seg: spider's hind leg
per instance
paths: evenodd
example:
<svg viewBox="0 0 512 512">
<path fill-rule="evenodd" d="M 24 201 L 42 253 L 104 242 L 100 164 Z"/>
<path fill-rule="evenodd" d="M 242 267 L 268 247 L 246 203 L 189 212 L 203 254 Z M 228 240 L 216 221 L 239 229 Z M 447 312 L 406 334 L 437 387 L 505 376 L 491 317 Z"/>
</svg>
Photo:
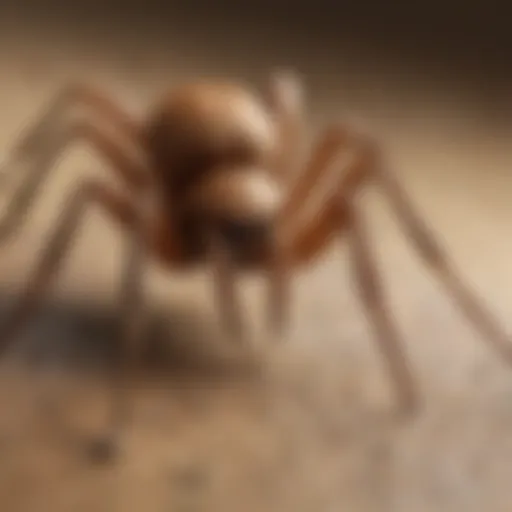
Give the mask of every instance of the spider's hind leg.
<svg viewBox="0 0 512 512">
<path fill-rule="evenodd" d="M 0 242 L 9 239 L 20 226 L 23 219 L 35 201 L 38 192 L 44 184 L 62 152 L 72 143 L 78 141 L 85 141 L 105 159 L 124 184 L 133 191 L 139 191 L 147 182 L 147 161 L 143 131 L 139 124 L 102 93 L 82 85 L 75 85 L 67 88 L 57 96 L 45 114 L 30 127 L 26 131 L 4 161 L 2 174 L 4 180 L 9 180 L 15 171 L 21 170 L 22 174 L 20 181 L 7 199 L 3 216 L 0 221 Z M 85 106 L 90 108 L 92 116 L 66 119 L 66 115 L 73 106 Z M 109 122 L 112 130 L 106 129 L 102 120 Z M 124 137 L 124 142 L 118 139 Z"/>
<path fill-rule="evenodd" d="M 76 109 L 82 107 L 90 111 L 94 118 L 108 123 L 116 132 L 130 143 L 135 144 L 141 144 L 142 129 L 140 124 L 136 119 L 117 104 L 115 99 L 102 90 L 81 82 L 74 82 L 61 89 L 49 103 L 44 112 L 37 117 L 35 121 L 25 128 L 11 150 L 8 158 L 4 158 L 3 165 L 18 158 L 27 158 L 33 156 L 43 149 L 59 128 Z"/>
</svg>

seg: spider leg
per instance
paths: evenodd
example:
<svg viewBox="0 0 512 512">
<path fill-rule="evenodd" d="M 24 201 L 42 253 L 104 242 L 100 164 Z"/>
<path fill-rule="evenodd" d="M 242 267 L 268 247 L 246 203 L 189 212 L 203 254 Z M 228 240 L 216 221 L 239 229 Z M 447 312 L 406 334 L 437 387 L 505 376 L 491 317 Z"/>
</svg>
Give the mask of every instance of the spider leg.
<svg viewBox="0 0 512 512">
<path fill-rule="evenodd" d="M 241 307 L 241 302 L 236 290 L 236 270 L 230 258 L 229 252 L 225 248 L 219 238 L 212 235 L 210 241 L 210 254 L 212 259 L 213 277 L 213 283 L 221 318 L 221 321 L 227 333 L 235 340 L 243 340 L 246 335 Z"/>
<path fill-rule="evenodd" d="M 116 101 L 102 90 L 81 82 L 76 82 L 65 87 L 50 101 L 43 114 L 38 117 L 35 122 L 25 129 L 23 134 L 15 144 L 11 152 L 11 158 L 3 162 L 7 168 L 9 163 L 30 156 L 42 146 L 46 145 L 47 137 L 52 138 L 54 132 L 75 108 L 84 107 L 89 110 L 98 121 L 105 121 L 121 136 L 125 137 L 129 143 L 136 145 L 143 145 L 143 131 L 139 122 L 131 115 L 119 106 Z"/>
<path fill-rule="evenodd" d="M 460 276 L 455 266 L 450 262 L 448 257 L 425 222 L 414 209 L 408 196 L 393 175 L 377 162 L 376 171 L 378 182 L 389 199 L 398 219 L 402 224 L 404 230 L 422 260 L 437 276 L 453 299 L 455 304 L 466 318 L 498 354 L 502 358 L 512 365 L 512 345 L 509 338 L 482 299 L 475 294 Z"/>
<path fill-rule="evenodd" d="M 299 167 L 305 145 L 305 116 L 304 87 L 300 78 L 291 72 L 284 70 L 274 72 L 271 76 L 268 90 L 270 107 L 275 117 L 277 132 L 277 147 L 272 167 L 274 173 L 283 184 L 290 186 L 294 178 L 294 171 Z M 276 230 L 274 249 L 267 267 L 269 276 L 268 319 L 269 335 L 277 340 L 281 338 L 288 322 L 290 299 L 290 275 L 288 271 L 288 265 L 279 235 L 279 230 Z M 277 223 L 279 228 L 280 218 Z"/>
<path fill-rule="evenodd" d="M 113 391 L 110 414 L 110 423 L 107 433 L 93 441 L 91 448 L 91 455 L 94 461 L 103 462 L 113 457 L 116 453 L 121 436 L 131 416 L 133 403 L 131 399 L 130 387 L 136 375 L 143 346 L 143 339 L 147 316 L 143 290 L 144 280 L 144 274 L 150 253 L 152 241 L 151 197 L 147 193 L 138 205 L 134 217 L 133 227 L 125 251 L 125 260 L 120 290 L 120 327 L 119 340 L 121 345 L 122 357 L 118 366 L 112 377 Z"/>
<path fill-rule="evenodd" d="M 374 259 L 362 212 L 356 202 L 356 195 L 365 178 L 370 172 L 371 160 L 360 154 L 352 163 L 340 179 L 334 193 L 328 197 L 319 213 L 295 231 L 291 237 L 289 248 L 289 265 L 295 267 L 304 266 L 311 263 L 314 258 L 324 251 L 333 240 L 340 235 L 348 237 L 351 249 L 351 260 L 353 267 L 353 273 L 361 299 L 381 351 L 388 366 L 400 399 L 401 412 L 409 413 L 415 410 L 419 403 L 417 392 L 406 355 L 402 348 L 402 341 L 383 293 L 381 280 Z"/>
<path fill-rule="evenodd" d="M 269 276 L 269 290 L 267 315 L 268 321 L 269 336 L 277 341 L 282 338 L 289 323 L 291 299 L 291 271 L 292 261 L 289 257 L 287 250 L 276 235 L 274 241 L 274 247 L 267 268 Z"/>
<path fill-rule="evenodd" d="M 274 172 L 282 182 L 289 183 L 302 155 L 300 154 L 304 144 L 305 121 L 304 116 L 304 97 L 303 85 L 300 79 L 291 72 L 283 71 L 271 74 L 268 91 L 270 107 L 275 116 L 276 121 L 278 142 L 276 156 L 273 166 Z"/>
<path fill-rule="evenodd" d="M 294 225 L 315 186 L 330 169 L 330 165 L 342 154 L 350 148 L 350 132 L 340 126 L 332 126 L 325 130 L 314 146 L 310 157 L 304 169 L 292 187 L 278 216 L 275 231 L 274 252 L 267 267 L 269 273 L 268 324 L 271 337 L 279 339 L 283 333 L 289 320 L 291 297 L 291 270 L 298 263 L 302 264 L 316 256 L 334 232 L 331 219 L 337 224 L 337 215 L 327 210 L 305 224 Z"/>
<path fill-rule="evenodd" d="M 339 218 L 346 231 L 350 243 L 352 268 L 358 291 L 378 343 L 379 348 L 388 366 L 390 374 L 400 398 L 400 408 L 403 413 L 408 414 L 415 412 L 419 406 L 418 394 L 407 357 L 402 347 L 403 341 L 394 321 L 392 312 L 385 299 L 382 288 L 382 281 L 374 258 L 369 236 L 361 210 L 352 197 L 341 195 L 339 205 Z"/>
<path fill-rule="evenodd" d="M 306 163 L 303 170 L 291 188 L 289 193 L 279 214 L 277 231 L 280 233 L 286 233 L 289 229 L 289 224 L 294 221 L 303 209 L 316 186 L 328 173 L 336 162 L 340 158 L 351 151 L 353 144 L 353 137 L 349 130 L 341 126 L 333 125 L 326 128 L 322 133 L 316 142 Z"/>
<path fill-rule="evenodd" d="M 282 210 L 280 220 L 281 237 L 289 236 L 292 231 L 288 225 L 297 217 L 316 184 L 324 175 L 340 154 L 351 146 L 365 154 L 369 164 L 363 172 L 354 170 L 343 179 L 350 181 L 350 187 L 360 188 L 370 180 L 377 183 L 386 195 L 397 217 L 421 258 L 437 275 L 463 314 L 474 327 L 500 356 L 512 364 L 512 345 L 501 327 L 481 298 L 477 296 L 461 278 L 453 265 L 424 221 L 413 208 L 411 200 L 395 178 L 384 166 L 377 146 L 366 138 L 358 135 L 352 135 L 343 125 L 335 125 L 325 130 L 305 170 L 293 188 Z M 322 238 L 310 231 L 307 236 L 311 239 L 312 256 L 316 254 L 314 249 L 315 243 L 322 245 Z M 329 217 L 329 213 L 325 213 L 325 218 Z"/>
<path fill-rule="evenodd" d="M 132 202 L 94 181 L 89 181 L 79 185 L 64 208 L 63 213 L 43 252 L 43 254 L 31 275 L 28 279 L 25 288 L 17 302 L 0 327 L 0 355 L 4 353 L 25 325 L 27 320 L 36 312 L 41 300 L 51 284 L 73 244 L 75 234 L 87 207 L 94 203 L 100 205 L 108 214 L 122 225 L 128 227 L 133 226 L 135 215 L 135 208 Z"/>
<path fill-rule="evenodd" d="M 98 123 L 93 120 L 83 119 L 77 119 L 69 126 L 60 127 L 60 131 L 56 130 L 50 136 L 46 133 L 36 149 L 32 147 L 33 153 L 30 157 L 30 164 L 27 168 L 28 172 L 9 200 L 3 217 L 0 221 L 0 241 L 4 241 L 15 234 L 36 198 L 38 190 L 43 186 L 58 158 L 71 142 L 78 141 L 87 141 L 109 163 L 111 168 L 127 187 L 134 191 L 138 191 L 147 184 L 147 171 L 143 160 L 132 154 Z"/>
<path fill-rule="evenodd" d="M 474 295 L 459 277 L 421 218 L 414 212 L 409 199 L 392 175 L 381 167 L 377 148 L 364 139 L 352 136 L 342 127 L 334 127 L 326 131 L 316 147 L 308 165 L 292 190 L 281 212 L 279 237 L 283 240 L 287 252 L 288 264 L 292 267 L 302 266 L 309 263 L 327 247 L 340 229 L 351 230 L 353 240 L 353 253 L 357 255 L 358 261 L 354 261 L 361 282 L 371 282 L 367 287 L 376 288 L 377 279 L 375 271 L 368 271 L 371 256 L 369 250 L 364 250 L 367 244 L 361 217 L 354 205 L 353 198 L 365 185 L 373 181 L 381 185 L 414 245 L 423 259 L 438 275 L 465 315 L 499 354 L 509 362 L 512 358 L 512 347 L 503 331 L 479 298 Z M 297 217 L 316 184 L 325 174 L 327 169 L 347 147 L 353 141 L 359 156 L 346 174 L 340 179 L 338 189 L 343 199 L 341 213 L 338 200 L 326 201 L 318 214 L 308 222 L 290 229 L 291 221 Z M 392 356 L 388 358 L 391 367 L 397 366 L 395 380 L 403 391 L 404 404 L 413 405 L 414 388 L 407 392 L 407 385 L 400 384 L 408 381 L 405 363 L 400 363 L 401 356 Z M 384 313 L 384 306 L 374 306 L 378 301 L 372 297 L 371 310 L 377 310 L 379 330 L 383 332 L 385 338 L 390 339 L 391 327 L 382 328 Z M 373 296 L 376 292 L 365 292 L 363 296 Z M 386 348 L 385 352 L 392 353 L 398 350 Z M 385 342 L 385 346 L 391 346 L 389 342 Z"/>
<path fill-rule="evenodd" d="M 25 289 L 3 323 L 0 327 L 0 356 L 5 352 L 37 309 L 43 297 L 47 292 L 70 251 L 82 219 L 88 208 L 95 204 L 101 206 L 107 214 L 132 235 L 121 286 L 121 324 L 120 339 L 123 356 L 113 378 L 113 396 L 109 434 L 93 442 L 91 455 L 97 459 L 103 459 L 110 456 L 115 448 L 118 435 L 126 422 L 130 407 L 129 388 L 141 348 L 141 340 L 144 315 L 141 293 L 142 272 L 145 261 L 145 241 L 156 243 L 157 239 L 152 239 L 153 227 L 144 213 L 140 205 L 95 181 L 88 181 L 79 185 L 70 197 L 59 222 L 45 248 L 42 256 L 28 280 Z"/>
</svg>

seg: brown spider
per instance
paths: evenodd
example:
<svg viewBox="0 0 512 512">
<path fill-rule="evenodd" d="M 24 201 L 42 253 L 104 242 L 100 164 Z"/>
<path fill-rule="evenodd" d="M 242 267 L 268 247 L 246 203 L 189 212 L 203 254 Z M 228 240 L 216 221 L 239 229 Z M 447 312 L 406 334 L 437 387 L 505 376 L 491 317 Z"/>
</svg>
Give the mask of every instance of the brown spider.
<svg viewBox="0 0 512 512">
<path fill-rule="evenodd" d="M 413 411 L 420 402 L 406 358 L 400 347 L 399 337 L 384 299 L 357 198 L 364 186 L 373 182 L 382 188 L 422 259 L 436 273 L 467 317 L 505 359 L 512 361 L 512 349 L 494 320 L 458 277 L 394 178 L 384 166 L 376 143 L 338 123 L 326 128 L 320 135 L 296 179 L 292 181 L 304 143 L 303 91 L 301 82 L 292 73 L 275 73 L 270 79 L 266 98 L 238 83 L 200 81 L 175 88 L 157 102 L 143 122 L 134 119 L 104 93 L 78 82 L 60 92 L 45 115 L 25 132 L 5 163 L 5 177 L 24 162 L 24 178 L 11 201 L 0 228 L 3 236 L 11 235 L 19 226 L 56 159 L 71 141 L 86 140 L 104 157 L 122 184 L 122 193 L 92 179 L 80 183 L 73 190 L 48 245 L 17 304 L 0 329 L 0 347 L 3 351 L 32 313 L 55 276 L 71 246 L 74 235 L 87 208 L 95 203 L 129 235 L 130 243 L 122 279 L 122 341 L 126 351 L 120 372 L 116 372 L 110 434 L 96 447 L 114 448 L 129 409 L 128 383 L 140 351 L 143 320 L 142 273 L 150 255 L 174 270 L 210 262 L 214 269 L 214 282 L 226 331 L 239 338 L 244 334 L 234 280 L 238 270 L 264 270 L 269 272 L 269 324 L 271 336 L 279 336 L 286 325 L 291 271 L 310 264 L 337 237 L 349 237 L 354 277 L 400 398 L 403 411 Z M 339 166 L 337 181 L 316 213 L 298 222 L 307 200 L 335 163 Z M 68 119 L 64 116 L 79 106 L 88 108 L 94 116 Z M 348 158 L 342 166 L 340 157 Z"/>
</svg>

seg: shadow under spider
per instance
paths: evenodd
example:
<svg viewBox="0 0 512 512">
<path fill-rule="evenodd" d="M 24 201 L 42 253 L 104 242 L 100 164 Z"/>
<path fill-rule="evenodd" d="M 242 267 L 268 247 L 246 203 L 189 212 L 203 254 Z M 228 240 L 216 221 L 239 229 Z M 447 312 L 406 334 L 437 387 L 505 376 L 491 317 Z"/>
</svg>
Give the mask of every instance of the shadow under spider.
<svg viewBox="0 0 512 512">
<path fill-rule="evenodd" d="M 19 338 L 12 343 L 9 356 L 14 356 L 14 360 L 35 369 L 43 367 L 75 372 L 107 371 L 115 365 L 122 353 L 118 335 L 119 319 L 115 308 L 76 299 L 47 299 Z M 258 374 L 258 363 L 240 347 L 227 347 L 211 327 L 209 320 L 200 311 L 180 310 L 171 306 L 163 308 L 152 307 L 147 323 L 144 348 L 140 363 L 141 376 L 149 378 L 156 376 L 172 381 L 186 381 L 208 384 L 236 382 L 250 379 Z M 14 297 L 3 290 L 0 296 L 0 321 L 8 312 Z"/>
</svg>

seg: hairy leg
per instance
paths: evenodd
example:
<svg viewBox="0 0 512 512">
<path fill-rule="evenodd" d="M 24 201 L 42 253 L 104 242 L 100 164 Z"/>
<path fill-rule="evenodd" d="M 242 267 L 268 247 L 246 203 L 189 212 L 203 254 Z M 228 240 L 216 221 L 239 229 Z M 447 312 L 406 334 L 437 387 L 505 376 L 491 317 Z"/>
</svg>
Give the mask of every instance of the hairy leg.
<svg viewBox="0 0 512 512">
<path fill-rule="evenodd" d="M 339 199 L 339 218 L 350 242 L 352 271 L 358 291 L 370 323 L 373 328 L 379 348 L 389 369 L 390 376 L 394 382 L 399 398 L 401 412 L 408 414 L 416 411 L 419 406 L 419 397 L 408 360 L 403 349 L 403 341 L 393 318 L 393 313 L 386 300 L 382 288 L 382 280 L 373 256 L 370 237 L 367 231 L 362 212 L 356 201 L 349 195 L 341 195 Z"/>
<path fill-rule="evenodd" d="M 310 197 L 315 190 L 317 185 L 323 180 L 337 163 L 354 149 L 354 135 L 345 127 L 335 125 L 325 128 L 316 141 L 308 158 L 303 168 L 285 200 L 279 215 L 277 229 L 280 236 L 285 236 L 293 230 L 290 225 L 296 222 L 301 213 L 305 208 Z"/>
<path fill-rule="evenodd" d="M 100 206 L 104 212 L 130 235 L 130 243 L 121 286 L 120 337 L 121 348 L 123 356 L 113 378 L 113 401 L 108 435 L 94 441 L 91 454 L 96 459 L 103 460 L 113 454 L 119 435 L 126 423 L 130 407 L 129 394 L 129 386 L 134 373 L 142 345 L 142 331 L 144 315 L 141 293 L 142 274 L 143 266 L 146 260 L 147 247 L 160 242 L 158 235 L 145 203 L 141 204 L 122 196 L 96 181 L 89 181 L 79 185 L 69 199 L 60 220 L 43 252 L 42 256 L 28 280 L 25 289 L 0 327 L 0 355 L 4 353 L 36 311 L 45 294 L 49 289 L 71 248 L 81 221 L 89 206 L 96 204 Z M 159 245 L 154 245 L 150 250 L 159 250 Z"/>
<path fill-rule="evenodd" d="M 4 352 L 15 339 L 30 318 L 34 314 L 61 267 L 64 259 L 68 255 L 81 220 L 87 208 L 92 204 L 96 204 L 103 208 L 106 213 L 122 225 L 128 227 L 133 225 L 135 211 L 134 204 L 130 201 L 96 182 L 91 181 L 80 184 L 69 198 L 58 223 L 46 246 L 38 263 L 26 282 L 25 288 L 0 327 L 0 354 Z"/>
<path fill-rule="evenodd" d="M 334 185 L 335 193 L 326 197 L 318 211 L 305 221 L 300 219 L 301 211 L 308 199 L 309 195 L 314 193 L 316 184 L 322 180 L 332 165 L 338 161 L 339 156 L 348 153 L 351 149 L 349 132 L 330 128 L 320 140 L 316 151 L 302 176 L 306 185 L 298 183 L 296 188 L 291 191 L 290 198 L 286 200 L 281 218 L 279 234 L 284 246 L 288 248 L 289 257 L 292 266 L 309 264 L 326 249 L 343 226 L 343 220 L 338 211 L 337 191 L 343 191 L 343 194 L 357 194 L 373 177 L 374 155 L 370 152 L 354 152 L 347 166 L 341 167 L 341 171 L 337 170 Z M 291 222 L 297 218 L 301 221 L 292 226 Z"/>
<path fill-rule="evenodd" d="M 282 71 L 271 74 L 269 86 L 269 101 L 271 109 L 275 116 L 278 141 L 276 157 L 273 166 L 275 173 L 284 184 L 288 185 L 293 177 L 294 172 L 298 167 L 304 145 L 305 128 L 304 97 L 303 85 L 300 79 L 291 72 Z"/>
<path fill-rule="evenodd" d="M 21 183 L 15 190 L 7 205 L 7 210 L 0 222 L 0 241 L 5 240 L 15 233 L 36 199 L 37 193 L 44 184 L 52 168 L 61 154 L 72 142 L 85 141 L 105 159 L 114 173 L 120 178 L 125 186 L 134 192 L 139 192 L 147 183 L 148 178 L 146 162 L 138 158 L 124 147 L 107 131 L 99 124 L 89 119 L 79 119 L 69 126 L 63 126 L 60 131 L 55 131 L 52 137 L 46 136 L 31 156 L 27 174 Z"/>
<path fill-rule="evenodd" d="M 353 199 L 363 186 L 371 180 L 380 185 L 390 201 L 399 219 L 404 225 L 407 234 L 422 258 L 438 275 L 464 314 L 498 353 L 506 360 L 512 360 L 512 346 L 503 331 L 479 298 L 474 295 L 457 274 L 424 222 L 414 210 L 409 199 L 396 180 L 382 165 L 381 159 L 376 146 L 363 139 L 352 137 L 359 151 L 352 165 L 340 180 L 338 189 L 342 197 Z M 309 165 L 291 195 L 291 199 L 285 203 L 281 226 L 281 238 L 287 241 L 289 260 L 293 265 L 302 265 L 310 262 L 314 257 L 322 252 L 340 229 L 352 229 L 350 215 L 340 216 L 337 195 L 325 203 L 319 214 L 307 223 L 292 229 L 288 227 L 293 219 L 300 213 L 301 205 L 313 189 L 317 181 L 322 178 L 326 168 L 337 158 L 336 144 L 340 152 L 346 149 L 347 136 L 336 141 L 336 131 L 326 132 L 324 140 L 324 152 L 320 151 L 315 154 L 325 157 L 316 159 L 314 154 L 310 162 L 319 161 L 319 165 Z M 347 130 L 340 129 L 339 134 L 348 134 Z M 349 210 L 353 218 L 354 207 Z M 355 243 L 361 245 L 359 238 Z M 330 138 L 332 145 L 328 143 Z M 318 147 L 322 148 L 322 142 Z"/>
<path fill-rule="evenodd" d="M 337 221 L 336 213 L 326 209 L 307 223 L 301 223 L 300 214 L 316 184 L 322 179 L 339 157 L 350 150 L 350 133 L 344 128 L 334 126 L 325 130 L 314 146 L 304 169 L 292 187 L 278 216 L 275 232 L 275 250 L 268 268 L 270 276 L 269 283 L 268 318 L 270 335 L 278 339 L 282 336 L 289 321 L 291 296 L 291 270 L 299 253 L 301 262 L 314 257 L 333 235 Z"/>
<path fill-rule="evenodd" d="M 290 265 L 296 268 L 311 263 L 314 258 L 323 252 L 336 237 L 341 235 L 348 238 L 350 243 L 353 274 L 360 296 L 380 349 L 389 368 L 391 376 L 399 396 L 400 405 L 403 412 L 412 412 L 418 404 L 417 391 L 406 355 L 402 348 L 403 343 L 384 295 L 380 276 L 374 260 L 373 253 L 362 214 L 356 200 L 363 173 L 368 172 L 372 161 L 361 155 L 353 161 L 320 212 L 294 233 L 290 246 Z"/>
<path fill-rule="evenodd" d="M 502 358 L 512 365 L 512 342 L 498 322 L 493 316 L 485 302 L 475 294 L 460 276 L 458 270 L 449 258 L 424 221 L 413 208 L 410 200 L 395 178 L 383 167 L 379 167 L 377 177 L 379 182 L 389 199 L 397 217 L 402 224 L 405 232 L 422 260 L 437 276 L 451 296 L 455 304 L 466 318 L 498 354 Z"/>
<path fill-rule="evenodd" d="M 120 290 L 120 326 L 119 339 L 122 356 L 112 377 L 112 398 L 109 422 L 107 433 L 94 441 L 91 447 L 91 455 L 94 461 L 103 462 L 110 459 L 116 454 L 124 429 L 128 425 L 132 411 L 132 394 L 130 389 L 135 379 L 144 343 L 144 330 L 147 318 L 146 305 L 144 298 L 144 272 L 153 247 L 153 199 L 149 193 L 139 196 L 139 201 L 134 211 L 132 228 L 128 233 L 129 237 L 125 252 L 125 258 Z"/>
<path fill-rule="evenodd" d="M 268 323 L 269 336 L 278 342 L 285 335 L 286 329 L 290 319 L 291 293 L 291 286 L 292 282 L 291 277 L 292 264 L 286 249 L 281 243 L 279 238 L 275 235 L 274 249 L 269 262 L 268 269 L 269 288 L 267 317 Z"/>
<path fill-rule="evenodd" d="M 361 136 L 350 135 L 348 130 L 342 126 L 327 129 L 318 146 L 320 150 L 314 153 L 310 162 L 284 206 L 281 216 L 282 237 L 287 237 L 292 230 L 286 228 L 299 214 L 304 203 L 318 181 L 322 178 L 330 164 L 336 161 L 338 154 L 347 150 L 347 142 L 351 142 L 368 163 L 355 168 L 343 178 L 348 186 L 358 189 L 371 180 L 379 186 L 390 202 L 409 239 L 423 260 L 437 275 L 463 314 L 502 358 L 512 363 L 512 344 L 481 298 L 477 297 L 461 277 L 420 215 L 416 212 L 408 195 L 385 166 L 381 155 L 375 143 Z M 327 218 L 333 214 L 326 211 L 320 216 Z M 309 236 L 315 239 L 309 229 Z"/>
<path fill-rule="evenodd" d="M 231 260 L 230 255 L 219 238 L 212 235 L 210 239 L 210 252 L 212 260 L 213 284 L 217 302 L 219 309 L 222 323 L 227 332 L 233 339 L 240 340 L 244 340 L 246 335 L 243 319 L 242 305 L 239 296 L 237 295 L 236 280 L 236 270 Z"/>
<path fill-rule="evenodd" d="M 120 106 L 114 98 L 100 89 L 81 82 L 76 82 L 66 86 L 50 101 L 45 110 L 24 132 L 14 146 L 12 153 L 12 158 L 22 158 L 32 154 L 45 144 L 47 136 L 52 138 L 55 131 L 69 120 L 70 115 L 78 108 L 86 108 L 98 122 L 105 122 L 115 131 L 129 143 L 140 147 L 145 146 L 143 129 L 139 121 Z"/>
</svg>

